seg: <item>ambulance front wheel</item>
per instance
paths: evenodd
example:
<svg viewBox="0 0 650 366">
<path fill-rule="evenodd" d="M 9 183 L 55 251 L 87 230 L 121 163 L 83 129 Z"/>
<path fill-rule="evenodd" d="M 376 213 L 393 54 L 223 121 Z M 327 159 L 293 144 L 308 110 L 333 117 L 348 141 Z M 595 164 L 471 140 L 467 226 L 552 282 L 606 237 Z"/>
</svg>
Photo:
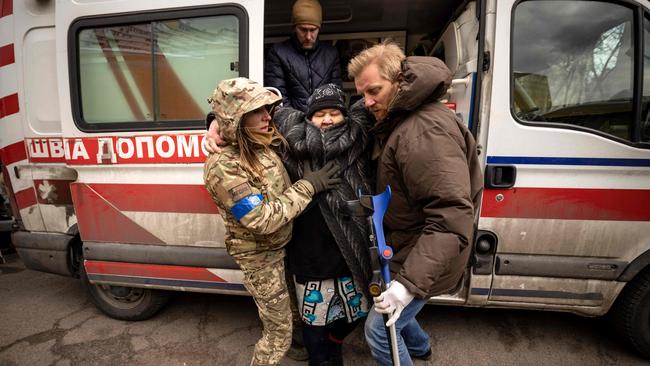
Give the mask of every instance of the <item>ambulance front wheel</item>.
<svg viewBox="0 0 650 366">
<path fill-rule="evenodd" d="M 617 329 L 638 352 L 643 356 L 650 359 L 650 267 L 644 270 L 625 286 L 612 310 L 614 325 Z"/>
<path fill-rule="evenodd" d="M 116 319 L 133 321 L 140 320 L 145 320 L 156 314 L 169 300 L 171 293 L 166 291 L 120 286 L 116 286 L 100 284 L 96 285 L 89 282 L 85 272 L 85 268 L 81 264 L 80 273 L 82 285 L 87 291 L 91 300 L 102 312 L 111 317 Z"/>
</svg>

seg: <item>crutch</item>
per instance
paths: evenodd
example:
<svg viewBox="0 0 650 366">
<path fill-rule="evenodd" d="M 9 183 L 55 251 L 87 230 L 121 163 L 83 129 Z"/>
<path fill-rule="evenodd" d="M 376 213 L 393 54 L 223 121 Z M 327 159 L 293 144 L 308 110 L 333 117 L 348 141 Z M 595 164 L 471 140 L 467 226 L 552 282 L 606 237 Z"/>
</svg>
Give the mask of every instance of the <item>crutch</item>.
<svg viewBox="0 0 650 366">
<path fill-rule="evenodd" d="M 363 195 L 359 192 L 359 199 L 352 201 L 346 201 L 346 206 L 344 210 L 350 215 L 367 217 L 369 225 L 369 250 L 372 272 L 372 278 L 369 287 L 369 294 L 374 297 L 378 296 L 385 290 L 390 282 L 390 275 L 389 262 L 393 255 L 393 251 L 391 247 L 386 244 L 383 226 L 383 217 L 388 208 L 391 196 L 391 191 L 390 186 L 387 186 L 384 192 L 377 195 Z M 389 340 L 391 356 L 393 361 L 394 366 L 400 365 L 395 324 L 385 328 Z M 389 320 L 389 314 L 383 314 L 383 318 L 384 324 Z"/>
</svg>

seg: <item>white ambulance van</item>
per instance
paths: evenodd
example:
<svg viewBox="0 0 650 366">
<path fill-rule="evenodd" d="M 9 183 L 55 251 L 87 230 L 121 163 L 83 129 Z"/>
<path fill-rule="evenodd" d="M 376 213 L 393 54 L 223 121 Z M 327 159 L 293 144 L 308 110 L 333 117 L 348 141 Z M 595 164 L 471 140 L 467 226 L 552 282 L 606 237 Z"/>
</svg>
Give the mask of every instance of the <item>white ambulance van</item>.
<svg viewBox="0 0 650 366">
<path fill-rule="evenodd" d="M 262 82 L 265 47 L 291 34 L 291 0 L 56 0 L 0 0 L 0 142 L 2 167 L 18 231 L 13 234 L 14 245 L 28 268 L 80 278 L 100 310 L 117 319 L 149 318 L 166 303 L 171 290 L 245 294 L 240 271 L 224 250 L 224 225 L 202 182 L 204 116 L 209 109 L 206 98 L 219 80 L 243 75 Z M 324 18 L 321 40 L 338 47 L 343 64 L 363 48 L 391 37 L 408 53 L 441 56 L 456 76 L 445 101 L 475 133 L 486 178 L 476 240 L 465 278 L 453 293 L 430 299 L 435 304 L 567 311 L 587 316 L 612 315 L 613 323 L 633 348 L 650 358 L 650 2 L 646 0 L 481 0 L 469 1 L 437 0 L 322 0 Z M 352 101 L 356 98 L 352 81 L 346 78 L 343 83 Z"/>
</svg>

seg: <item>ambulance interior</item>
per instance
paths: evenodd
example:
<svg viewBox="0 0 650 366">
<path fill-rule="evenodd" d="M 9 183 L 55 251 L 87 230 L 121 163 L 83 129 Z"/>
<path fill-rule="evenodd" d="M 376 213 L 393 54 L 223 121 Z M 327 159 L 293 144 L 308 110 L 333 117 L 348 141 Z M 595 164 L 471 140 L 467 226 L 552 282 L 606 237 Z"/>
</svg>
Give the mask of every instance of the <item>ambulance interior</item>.
<svg viewBox="0 0 650 366">
<path fill-rule="evenodd" d="M 466 77 L 471 73 L 476 71 L 479 26 L 475 1 L 441 0 L 431 1 L 417 0 L 385 1 L 365 0 L 354 1 L 338 0 L 321 0 L 323 19 L 320 34 L 320 42 L 330 44 L 337 48 L 340 56 L 343 86 L 350 104 L 360 98 L 356 93 L 353 81 L 347 75 L 347 62 L 363 49 L 389 39 L 401 46 L 406 55 L 435 56 L 445 61 L 454 75 L 455 83 L 446 99 L 466 123 L 469 116 L 469 88 L 472 79 Z M 266 1 L 265 8 L 265 52 L 271 44 L 286 40 L 292 32 L 291 11 L 294 0 Z"/>
</svg>

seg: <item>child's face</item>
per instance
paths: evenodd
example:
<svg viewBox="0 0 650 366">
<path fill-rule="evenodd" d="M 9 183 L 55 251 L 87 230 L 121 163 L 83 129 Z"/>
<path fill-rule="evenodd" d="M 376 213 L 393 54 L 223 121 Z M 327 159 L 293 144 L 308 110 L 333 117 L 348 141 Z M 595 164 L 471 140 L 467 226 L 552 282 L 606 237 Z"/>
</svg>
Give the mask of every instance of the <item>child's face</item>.
<svg viewBox="0 0 650 366">
<path fill-rule="evenodd" d="M 315 126 L 321 129 L 325 129 L 335 125 L 344 121 L 344 115 L 340 110 L 336 109 L 328 109 L 320 109 L 312 115 L 311 121 Z"/>
</svg>

